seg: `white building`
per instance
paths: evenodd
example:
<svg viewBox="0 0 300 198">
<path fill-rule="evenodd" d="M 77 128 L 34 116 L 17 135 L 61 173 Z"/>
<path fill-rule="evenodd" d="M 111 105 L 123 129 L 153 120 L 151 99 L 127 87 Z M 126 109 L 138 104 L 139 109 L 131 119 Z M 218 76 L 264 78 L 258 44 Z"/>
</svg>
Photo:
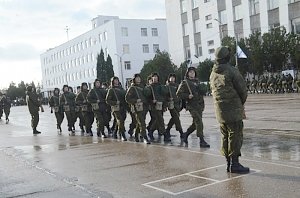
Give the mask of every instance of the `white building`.
<svg viewBox="0 0 300 198">
<path fill-rule="evenodd" d="M 84 82 L 93 83 L 96 77 L 96 72 L 97 56 L 102 48 L 106 58 L 108 54 L 111 56 L 114 67 L 115 76 L 118 76 L 124 86 L 126 81 L 132 77 L 134 73 L 139 73 L 145 63 L 154 57 L 155 53 L 158 49 L 162 51 L 168 51 L 168 44 L 166 24 L 166 19 L 147 20 L 139 19 L 120 19 L 115 16 L 99 16 L 92 20 L 92 30 L 89 31 L 69 41 L 47 51 L 41 55 L 42 79 L 43 91 L 51 91 L 56 87 L 61 88 L 65 83 L 74 88 Z"/>
<path fill-rule="evenodd" d="M 264 33 L 277 26 L 285 26 L 288 32 L 300 32 L 300 0 L 165 0 L 167 24 L 169 43 L 169 52 L 174 63 L 178 65 L 185 60 L 190 60 L 194 63 L 201 61 L 207 58 L 214 59 L 214 49 L 220 46 L 221 38 L 227 36 L 240 38 L 247 37 L 253 32 L 260 31 Z"/>
</svg>

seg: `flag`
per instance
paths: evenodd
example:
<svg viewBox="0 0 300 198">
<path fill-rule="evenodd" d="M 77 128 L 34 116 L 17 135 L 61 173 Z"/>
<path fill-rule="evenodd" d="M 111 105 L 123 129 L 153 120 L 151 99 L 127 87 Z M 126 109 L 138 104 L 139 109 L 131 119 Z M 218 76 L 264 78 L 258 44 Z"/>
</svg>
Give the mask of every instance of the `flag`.
<svg viewBox="0 0 300 198">
<path fill-rule="evenodd" d="M 240 58 L 247 58 L 246 54 L 245 54 L 239 46 L 237 46 L 237 57 Z"/>
</svg>

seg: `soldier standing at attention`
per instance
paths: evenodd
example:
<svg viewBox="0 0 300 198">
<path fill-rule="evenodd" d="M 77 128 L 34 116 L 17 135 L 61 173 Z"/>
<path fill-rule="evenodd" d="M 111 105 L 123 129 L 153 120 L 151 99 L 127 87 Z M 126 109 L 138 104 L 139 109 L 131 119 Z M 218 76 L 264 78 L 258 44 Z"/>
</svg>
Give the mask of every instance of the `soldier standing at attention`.
<svg viewBox="0 0 300 198">
<path fill-rule="evenodd" d="M 189 67 L 186 73 L 186 80 L 182 81 L 176 93 L 179 98 L 186 101 L 186 108 L 190 113 L 193 119 L 193 123 L 192 124 L 183 135 L 183 140 L 187 146 L 188 144 L 188 137 L 196 128 L 197 134 L 198 139 L 199 137 L 200 143 L 200 147 L 203 148 L 209 148 L 210 146 L 204 139 L 203 129 L 202 114 L 204 110 L 204 99 L 203 97 L 206 93 L 206 89 L 207 91 L 206 85 L 202 84 L 200 84 L 197 78 L 196 72 L 196 68 L 194 67 Z"/>
<path fill-rule="evenodd" d="M 61 125 L 63 121 L 64 117 L 63 109 L 61 105 L 59 103 L 59 94 L 60 90 L 57 88 L 55 88 L 52 95 L 49 100 L 49 104 L 51 108 L 51 114 L 54 111 L 57 123 L 57 129 L 59 130 L 59 134 L 63 133 L 62 132 Z"/>
<path fill-rule="evenodd" d="M 237 69 L 229 64 L 230 56 L 230 50 L 226 47 L 220 47 L 215 51 L 216 61 L 211 73 L 210 78 L 212 93 L 214 100 L 215 109 L 216 117 L 220 125 L 220 129 L 223 136 L 222 139 L 222 154 L 226 157 L 227 163 L 227 172 L 236 173 L 248 173 L 250 168 L 242 166 L 239 162 L 239 158 L 241 155 L 241 150 L 243 139 L 243 120 L 244 105 L 246 101 L 247 97 L 247 90 L 246 85 L 242 76 Z"/>
<path fill-rule="evenodd" d="M 87 96 L 89 92 L 87 82 L 86 84 L 85 82 L 81 84 L 81 92 L 76 96 L 75 103 L 81 107 L 82 115 L 84 122 L 86 133 L 90 135 L 91 136 L 93 136 L 92 127 L 92 125 L 94 121 L 94 115 L 92 111 L 92 107 L 90 103 L 88 103 Z"/>
<path fill-rule="evenodd" d="M 106 101 L 111 107 L 112 113 L 113 113 L 116 120 L 118 132 L 119 132 L 119 136 L 122 136 L 122 141 L 127 141 L 127 139 L 125 133 L 125 128 L 124 123 L 126 119 L 126 115 L 127 111 L 125 97 L 126 92 L 120 85 L 119 78 L 114 76 L 111 80 L 111 84 L 110 88 L 107 93 L 106 97 Z M 114 133 L 114 137 L 118 136 L 117 135 L 117 130 L 115 130 Z"/>
<path fill-rule="evenodd" d="M 97 135 L 98 137 L 102 136 L 102 138 L 107 138 L 107 137 L 104 131 L 105 122 L 105 118 L 107 113 L 107 105 L 105 101 L 107 92 L 106 91 L 105 89 L 101 88 L 101 84 L 100 80 L 96 79 L 94 82 L 94 88 L 90 90 L 87 96 L 87 101 L 92 105 L 92 109 L 95 117 L 96 117 L 97 129 Z"/>
<path fill-rule="evenodd" d="M 143 138 L 144 143 L 149 144 L 150 144 L 150 142 L 146 134 L 146 122 L 145 124 L 146 116 L 148 109 L 147 96 L 151 94 L 148 88 L 144 87 L 141 83 L 141 78 L 139 74 L 135 74 L 133 78 L 132 83 L 125 96 L 125 99 L 127 103 L 131 106 L 131 111 L 135 114 L 137 123 L 137 125 L 135 133 L 135 141 L 138 142 L 140 141 L 139 136 L 139 131 L 141 134 L 141 138 Z"/>
<path fill-rule="evenodd" d="M 60 105 L 63 106 L 63 109 L 66 115 L 68 123 L 68 130 L 70 135 L 74 135 L 76 131 L 71 128 L 74 126 L 75 118 L 75 100 L 76 96 L 73 92 L 69 92 L 69 88 L 68 85 L 64 85 L 63 88 L 63 92 L 60 97 Z"/>
<path fill-rule="evenodd" d="M 180 116 L 181 104 L 181 100 L 177 97 L 176 93 L 178 86 L 178 85 L 176 82 L 176 76 L 173 72 L 173 74 L 170 74 L 168 79 L 166 87 L 168 91 L 167 98 L 168 109 L 171 115 L 171 119 L 170 119 L 166 129 L 166 133 L 169 134 L 170 134 L 170 130 L 175 123 L 176 130 L 179 131 L 181 140 L 183 137 L 183 130 L 181 125 Z"/>
<path fill-rule="evenodd" d="M 28 86 L 27 89 L 26 101 L 28 106 L 28 108 L 32 118 L 31 121 L 31 125 L 33 130 L 33 134 L 40 134 L 41 132 L 36 129 L 38 125 L 39 121 L 39 109 L 40 111 L 40 108 L 43 113 L 43 109 L 39 100 L 38 101 L 38 96 L 35 90 L 32 86 Z"/>
</svg>

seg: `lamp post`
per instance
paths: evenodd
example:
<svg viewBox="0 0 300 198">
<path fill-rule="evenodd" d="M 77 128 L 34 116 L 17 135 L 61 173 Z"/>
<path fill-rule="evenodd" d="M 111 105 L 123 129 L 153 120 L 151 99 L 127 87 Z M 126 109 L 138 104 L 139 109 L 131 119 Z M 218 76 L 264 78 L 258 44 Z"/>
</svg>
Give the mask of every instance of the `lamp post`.
<svg viewBox="0 0 300 198">
<path fill-rule="evenodd" d="M 224 36 L 223 33 L 223 26 L 224 24 L 222 22 L 215 18 L 214 20 L 218 22 L 219 23 L 220 33 L 221 39 L 220 37 L 221 41 L 222 42 Z"/>
<path fill-rule="evenodd" d="M 121 55 L 120 55 L 116 53 L 114 54 L 119 58 L 120 64 L 121 79 L 121 83 L 123 87 L 125 86 L 124 82 L 123 73 L 122 58 L 124 54 L 124 53 Z"/>
</svg>

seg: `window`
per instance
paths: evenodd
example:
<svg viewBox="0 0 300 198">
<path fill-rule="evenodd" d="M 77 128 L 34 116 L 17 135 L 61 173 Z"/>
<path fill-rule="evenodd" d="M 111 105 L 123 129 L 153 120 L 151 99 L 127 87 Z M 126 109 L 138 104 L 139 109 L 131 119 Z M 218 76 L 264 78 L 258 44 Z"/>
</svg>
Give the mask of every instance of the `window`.
<svg viewBox="0 0 300 198">
<path fill-rule="evenodd" d="M 129 61 L 124 61 L 125 70 L 131 70 L 131 62 Z"/>
<path fill-rule="evenodd" d="M 206 3 L 210 2 L 210 0 L 204 0 L 204 3 Z"/>
<path fill-rule="evenodd" d="M 99 35 L 99 43 L 103 42 L 103 37 L 101 33 Z"/>
<path fill-rule="evenodd" d="M 187 10 L 187 1 L 185 0 L 180 0 L 181 12 L 181 13 L 185 13 Z"/>
<path fill-rule="evenodd" d="M 269 10 L 271 10 L 279 7 L 279 0 L 268 0 L 268 6 Z"/>
<path fill-rule="evenodd" d="M 210 46 L 214 45 L 214 40 L 209 40 L 208 42 L 207 40 L 207 45 Z"/>
<path fill-rule="evenodd" d="M 149 53 L 149 45 L 148 44 L 144 44 L 142 45 L 143 49 L 143 53 Z"/>
<path fill-rule="evenodd" d="M 289 0 L 289 3 L 292 3 L 299 2 L 300 0 Z"/>
<path fill-rule="evenodd" d="M 194 33 L 196 33 L 200 32 L 200 19 L 196 19 L 198 20 L 194 20 Z"/>
<path fill-rule="evenodd" d="M 89 38 L 89 47 L 93 46 L 92 45 L 92 38 Z"/>
<path fill-rule="evenodd" d="M 128 35 L 128 28 L 126 27 L 122 27 L 121 29 L 122 35 L 123 37 L 127 37 Z"/>
<path fill-rule="evenodd" d="M 188 34 L 188 24 L 186 23 L 187 24 L 183 24 L 183 36 L 187 36 Z"/>
<path fill-rule="evenodd" d="M 141 28 L 141 36 L 147 36 L 147 28 Z"/>
<path fill-rule="evenodd" d="M 207 25 L 206 23 L 206 28 L 209 29 L 213 27 L 212 24 L 213 23 L 208 23 Z"/>
<path fill-rule="evenodd" d="M 153 44 L 153 52 L 156 53 L 159 49 L 159 44 Z"/>
<path fill-rule="evenodd" d="M 201 0 L 192 0 L 192 7 L 193 9 L 199 7 L 199 1 Z"/>
<path fill-rule="evenodd" d="M 222 23 L 219 25 L 226 24 L 227 24 L 227 17 L 226 10 L 222 10 L 224 11 L 220 11 L 219 14 L 219 21 Z"/>
<path fill-rule="evenodd" d="M 215 49 L 209 49 L 208 52 L 209 54 L 213 54 L 215 51 Z"/>
<path fill-rule="evenodd" d="M 185 50 L 185 57 L 186 59 L 190 59 L 191 57 L 190 47 L 186 47 Z"/>
<path fill-rule="evenodd" d="M 109 52 L 108 48 L 105 48 L 105 52 L 103 53 L 105 53 L 105 57 L 107 57 L 109 53 Z"/>
<path fill-rule="evenodd" d="M 233 13 L 234 11 L 234 20 L 236 21 L 242 19 L 242 8 L 241 3 L 240 5 L 234 6 Z"/>
<path fill-rule="evenodd" d="M 123 54 L 129 54 L 130 53 L 129 44 L 123 44 Z"/>
<path fill-rule="evenodd" d="M 195 48 L 196 54 L 198 57 L 199 57 L 203 55 L 202 52 L 202 48 L 201 44 L 196 44 L 195 46 L 196 50 Z"/>
<path fill-rule="evenodd" d="M 88 48 L 89 44 L 88 46 L 88 40 L 85 40 L 85 48 Z"/>
<path fill-rule="evenodd" d="M 105 41 L 109 39 L 108 38 L 107 32 L 104 32 L 103 36 L 104 34 L 104 38 L 103 38 Z"/>
<path fill-rule="evenodd" d="M 156 28 L 152 28 L 152 35 L 153 37 L 157 37 L 158 35 L 158 29 Z"/>
<path fill-rule="evenodd" d="M 205 17 L 206 21 L 209 20 L 213 19 L 212 18 L 212 15 L 211 14 L 206 16 Z"/>
<path fill-rule="evenodd" d="M 292 31 L 295 33 L 300 33 L 300 18 L 299 18 L 292 20 Z"/>
<path fill-rule="evenodd" d="M 249 1 L 250 9 L 250 15 L 255 15 L 259 13 L 259 0 L 251 0 Z"/>
</svg>

